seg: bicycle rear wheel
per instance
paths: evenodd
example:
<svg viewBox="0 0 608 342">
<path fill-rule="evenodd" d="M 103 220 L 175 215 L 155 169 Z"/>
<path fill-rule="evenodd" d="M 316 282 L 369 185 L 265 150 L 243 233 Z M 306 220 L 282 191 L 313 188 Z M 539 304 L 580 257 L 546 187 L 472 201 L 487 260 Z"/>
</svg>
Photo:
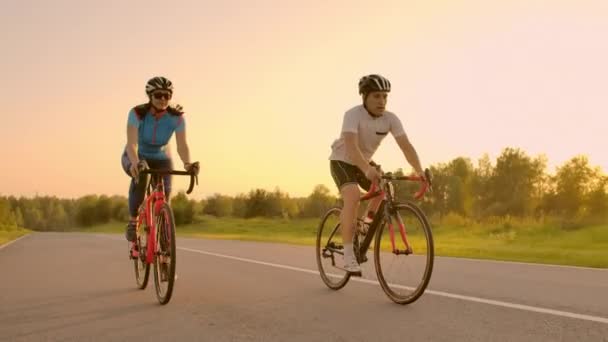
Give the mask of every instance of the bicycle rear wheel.
<svg viewBox="0 0 608 342">
<path fill-rule="evenodd" d="M 414 203 L 409 202 L 402 204 L 395 204 L 395 212 L 391 218 L 396 251 L 393 250 L 389 225 L 385 222 L 380 226 L 375 236 L 374 259 L 378 279 L 383 290 L 392 301 L 399 304 L 408 304 L 417 300 L 424 292 L 430 280 L 432 272 L 434 259 L 434 247 L 431 229 L 427 219 L 423 213 Z M 405 230 L 409 248 L 405 245 L 401 233 L 401 226 Z"/>
<path fill-rule="evenodd" d="M 158 301 L 163 305 L 169 302 L 171 298 L 175 281 L 176 259 L 176 249 L 174 216 L 171 208 L 166 202 L 161 208 L 158 214 L 155 218 L 156 230 L 156 244 L 154 262 L 154 276 L 156 293 Z"/>
<path fill-rule="evenodd" d="M 318 229 L 316 243 L 316 255 L 317 263 L 320 275 L 324 283 L 330 288 L 334 290 L 338 290 L 345 286 L 350 278 L 350 274 L 342 269 L 343 265 L 343 253 L 344 249 L 342 239 L 340 225 L 340 220 L 341 208 L 332 208 L 326 213 L 321 222 Z"/>
</svg>

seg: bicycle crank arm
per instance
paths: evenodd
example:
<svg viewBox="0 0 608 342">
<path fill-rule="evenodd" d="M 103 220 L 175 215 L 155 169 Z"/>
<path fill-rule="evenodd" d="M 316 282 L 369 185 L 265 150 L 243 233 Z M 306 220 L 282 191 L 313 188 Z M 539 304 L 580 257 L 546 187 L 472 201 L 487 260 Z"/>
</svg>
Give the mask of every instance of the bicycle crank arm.
<svg viewBox="0 0 608 342">
<path fill-rule="evenodd" d="M 323 255 L 324 257 L 328 257 L 330 256 L 326 254 L 326 252 L 330 251 L 329 252 L 341 255 L 344 255 L 344 252 L 341 250 L 343 249 L 342 247 L 338 248 L 327 247 L 327 248 L 323 250 Z"/>
</svg>

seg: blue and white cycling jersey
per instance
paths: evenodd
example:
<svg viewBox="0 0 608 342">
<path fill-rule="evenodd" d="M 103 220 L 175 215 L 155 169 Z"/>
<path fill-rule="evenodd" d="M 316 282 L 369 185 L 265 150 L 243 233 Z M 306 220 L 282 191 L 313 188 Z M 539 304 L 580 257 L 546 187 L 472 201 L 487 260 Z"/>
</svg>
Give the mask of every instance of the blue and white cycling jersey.
<svg viewBox="0 0 608 342">
<path fill-rule="evenodd" d="M 146 114 L 142 116 L 138 116 L 134 108 L 128 113 L 128 125 L 138 128 L 138 154 L 141 158 L 148 159 L 165 160 L 170 158 L 166 152 L 166 147 L 174 132 L 181 132 L 185 130 L 185 123 L 183 115 L 174 115 L 167 111 L 155 115 L 150 111 Z"/>
</svg>

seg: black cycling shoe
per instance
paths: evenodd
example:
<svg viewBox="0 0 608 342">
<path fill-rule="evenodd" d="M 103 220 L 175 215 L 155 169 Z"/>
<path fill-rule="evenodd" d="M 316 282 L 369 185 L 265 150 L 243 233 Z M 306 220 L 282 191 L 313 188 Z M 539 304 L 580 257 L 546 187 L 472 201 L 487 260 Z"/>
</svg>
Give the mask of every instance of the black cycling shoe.
<svg viewBox="0 0 608 342">
<path fill-rule="evenodd" d="M 136 222 L 131 221 L 131 222 L 128 223 L 125 232 L 125 236 L 128 241 L 133 242 L 136 240 Z"/>
</svg>

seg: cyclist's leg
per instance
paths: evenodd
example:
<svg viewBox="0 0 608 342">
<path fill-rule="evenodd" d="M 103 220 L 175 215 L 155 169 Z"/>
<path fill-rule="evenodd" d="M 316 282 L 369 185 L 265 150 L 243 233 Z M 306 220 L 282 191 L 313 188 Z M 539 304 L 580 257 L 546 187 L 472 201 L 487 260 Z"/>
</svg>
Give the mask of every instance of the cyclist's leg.
<svg viewBox="0 0 608 342">
<path fill-rule="evenodd" d="M 345 247 L 345 257 L 347 250 L 346 245 L 348 244 L 352 247 L 353 236 L 354 228 L 360 200 L 360 191 L 357 183 L 349 183 L 342 186 L 340 190 L 341 195 L 344 202 L 340 219 L 342 236 Z M 352 252 L 352 248 L 350 248 L 350 252 Z"/>
<path fill-rule="evenodd" d="M 169 202 L 170 202 L 170 198 L 172 187 L 172 175 L 166 175 L 163 180 L 165 187 L 164 185 L 166 201 Z"/>
<path fill-rule="evenodd" d="M 374 216 L 379 206 L 382 201 L 382 197 L 380 195 L 369 200 L 365 213 L 369 219 L 373 219 Z M 371 187 L 371 181 L 365 177 L 364 173 L 359 169 L 357 169 L 357 180 L 360 186 L 367 191 L 369 191 Z M 378 168 L 375 163 L 371 162 L 370 165 L 374 166 L 374 167 Z"/>
<path fill-rule="evenodd" d="M 169 204 L 170 202 L 170 198 L 172 187 L 172 175 L 165 175 L 163 180 L 166 200 Z M 172 169 L 173 169 L 172 159 L 168 159 L 163 161 L 163 168 Z"/>
<path fill-rule="evenodd" d="M 135 228 L 137 217 L 139 207 L 143 201 L 145 194 L 148 179 L 147 175 L 142 174 L 141 173 L 137 182 L 131 177 L 128 196 L 128 202 L 130 219 L 125 232 L 127 240 L 134 241 L 136 237 Z M 129 170 L 131 166 L 131 164 L 125 152 L 122 158 L 122 162 L 123 170 L 130 176 Z"/>
<path fill-rule="evenodd" d="M 332 160 L 330 164 L 331 173 L 334 180 L 340 191 L 343 202 L 343 206 L 340 218 L 341 232 L 343 240 L 344 250 L 344 261 L 346 270 L 353 273 L 360 273 L 361 271 L 354 255 L 353 246 L 353 242 L 354 228 L 360 200 L 360 195 L 359 184 L 357 178 L 357 167 L 353 165 L 340 161 Z"/>
<path fill-rule="evenodd" d="M 377 196 L 370 200 L 367 206 L 366 214 L 368 218 L 373 219 L 373 218 L 379 207 L 382 201 L 382 197 L 381 196 Z"/>
</svg>

